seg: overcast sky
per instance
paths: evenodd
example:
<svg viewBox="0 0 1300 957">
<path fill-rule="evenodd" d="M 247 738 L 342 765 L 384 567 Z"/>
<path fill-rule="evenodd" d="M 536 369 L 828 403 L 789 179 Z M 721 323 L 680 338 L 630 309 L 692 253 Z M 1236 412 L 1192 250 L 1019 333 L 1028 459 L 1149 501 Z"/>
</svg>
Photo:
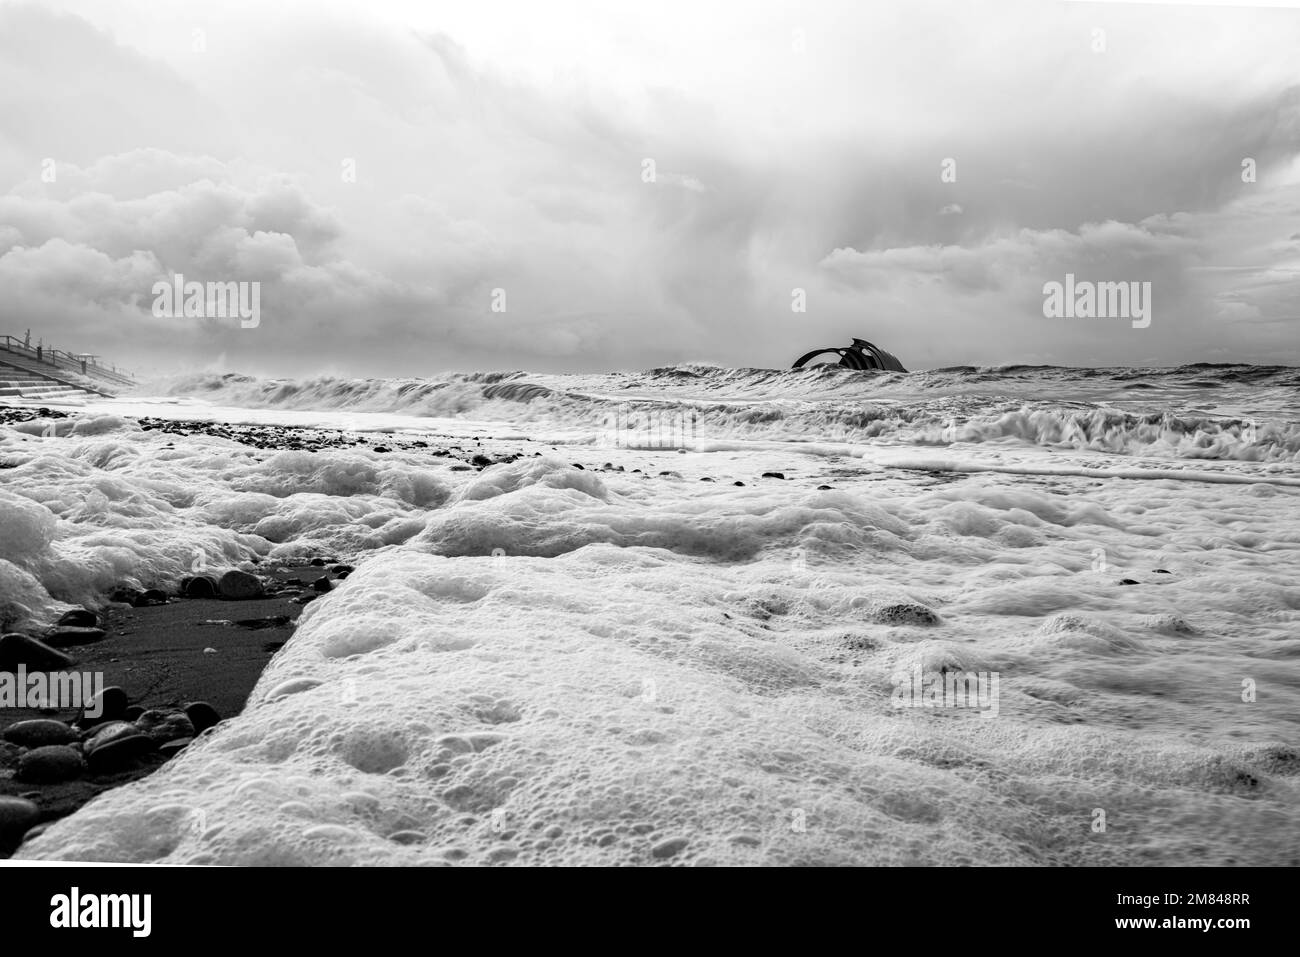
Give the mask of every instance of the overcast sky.
<svg viewBox="0 0 1300 957">
<path fill-rule="evenodd" d="M 783 367 L 808 348 L 868 337 L 916 369 L 958 364 L 1165 365 L 1198 360 L 1300 363 L 1300 10 L 1050 2 L 610 2 L 239 2 L 55 0 L 0 4 L 0 331 L 104 355 L 143 373 L 208 369 L 274 374 L 404 375 L 453 369 L 605 370 L 701 361 Z M 261 281 L 261 324 L 152 316 L 153 282 L 178 273 L 193 281 Z M 1153 322 L 1142 330 L 1123 320 L 1044 318 L 1044 282 L 1078 279 L 1152 282 Z M 794 289 L 804 290 L 806 312 L 792 311 Z M 944 160 L 955 160 L 955 182 L 942 181 Z M 495 289 L 505 290 L 505 312 L 492 311 Z"/>
</svg>

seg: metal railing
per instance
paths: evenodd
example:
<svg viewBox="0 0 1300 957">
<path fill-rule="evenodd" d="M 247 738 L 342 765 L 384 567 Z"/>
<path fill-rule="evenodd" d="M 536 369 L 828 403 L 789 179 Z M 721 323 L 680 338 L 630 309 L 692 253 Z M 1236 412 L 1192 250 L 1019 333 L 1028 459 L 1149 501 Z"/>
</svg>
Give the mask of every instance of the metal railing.
<svg viewBox="0 0 1300 957">
<path fill-rule="evenodd" d="M 61 368 L 103 381 L 130 388 L 136 384 L 134 377 L 127 371 L 107 368 L 92 360 L 58 349 L 39 347 L 33 348 L 25 341 L 8 335 L 0 336 L 0 350 L 23 356 L 33 361 L 57 368 Z"/>
</svg>

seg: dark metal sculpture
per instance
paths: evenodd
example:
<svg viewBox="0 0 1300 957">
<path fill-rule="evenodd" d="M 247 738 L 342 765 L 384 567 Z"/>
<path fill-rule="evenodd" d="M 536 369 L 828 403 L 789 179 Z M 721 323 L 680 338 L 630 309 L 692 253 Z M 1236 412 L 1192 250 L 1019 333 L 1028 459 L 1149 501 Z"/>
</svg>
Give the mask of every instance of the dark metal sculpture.
<svg viewBox="0 0 1300 957">
<path fill-rule="evenodd" d="M 797 369 L 809 365 L 836 365 L 859 370 L 879 370 L 903 372 L 907 371 L 895 356 L 862 339 L 854 338 L 850 346 L 843 348 L 824 348 L 811 351 L 802 356 L 791 367 Z"/>
</svg>

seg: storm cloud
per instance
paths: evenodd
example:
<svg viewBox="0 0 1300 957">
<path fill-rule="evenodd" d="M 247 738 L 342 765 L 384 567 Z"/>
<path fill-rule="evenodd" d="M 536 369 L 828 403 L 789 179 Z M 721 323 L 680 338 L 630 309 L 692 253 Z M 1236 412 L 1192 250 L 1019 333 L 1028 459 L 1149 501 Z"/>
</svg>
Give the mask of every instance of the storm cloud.
<svg viewBox="0 0 1300 957">
<path fill-rule="evenodd" d="M 40 335 L 47 343 L 98 353 L 145 373 L 210 367 L 265 373 L 413 374 L 459 368 L 579 370 L 656 366 L 686 360 L 780 367 L 808 348 L 863 336 L 880 342 L 915 368 L 1028 361 L 1069 365 L 1300 360 L 1300 73 L 1295 67 L 1300 11 L 1193 7 L 1020 3 L 746 4 L 289 4 L 269 14 L 259 4 L 224 4 L 219 17 L 198 3 L 64 2 L 0 5 L 0 333 Z M 1152 282 L 1152 325 L 1044 318 L 1042 287 L 1071 273 L 1092 280 Z M 262 322 L 253 330 L 222 319 L 156 318 L 150 309 L 152 283 L 178 272 L 193 280 L 261 282 Z"/>
</svg>

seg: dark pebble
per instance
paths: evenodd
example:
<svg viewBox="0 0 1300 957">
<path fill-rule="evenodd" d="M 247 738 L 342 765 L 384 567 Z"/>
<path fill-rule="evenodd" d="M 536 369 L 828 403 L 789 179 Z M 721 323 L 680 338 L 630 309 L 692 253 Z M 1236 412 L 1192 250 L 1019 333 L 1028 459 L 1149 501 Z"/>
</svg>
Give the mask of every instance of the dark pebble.
<svg viewBox="0 0 1300 957">
<path fill-rule="evenodd" d="M 147 607 L 166 604 L 168 599 L 166 593 L 158 589 L 148 589 L 138 595 L 131 603 L 135 607 Z"/>
<path fill-rule="evenodd" d="M 53 648 L 64 648 L 94 643 L 106 638 L 105 630 L 94 627 L 56 626 L 55 630 L 41 637 L 43 642 Z"/>
<path fill-rule="evenodd" d="M 1132 579 L 1127 578 L 1122 580 L 1118 583 L 1123 586 L 1132 585 L 1136 585 L 1140 583 Z"/>
<path fill-rule="evenodd" d="M 209 728 L 214 726 L 221 721 L 221 716 L 211 704 L 202 701 L 188 703 L 183 709 L 194 727 L 196 734 L 200 734 Z"/>
<path fill-rule="evenodd" d="M 181 591 L 184 596 L 190 598 L 212 598 L 217 596 L 219 592 L 217 581 L 208 576 L 197 576 L 183 581 Z"/>
<path fill-rule="evenodd" d="M 261 581 L 255 576 L 239 570 L 230 570 L 223 575 L 217 584 L 221 597 L 232 600 L 242 600 L 260 597 L 263 593 L 263 586 Z"/>
<path fill-rule="evenodd" d="M 110 686 L 105 688 L 89 701 L 77 723 L 84 727 L 122 719 L 129 705 L 129 698 L 124 689 L 116 686 Z M 92 713 L 97 711 L 100 713 L 92 717 Z"/>
<path fill-rule="evenodd" d="M 98 726 L 86 736 L 83 742 L 83 751 L 89 755 L 99 748 L 119 738 L 141 733 L 131 721 L 115 720 Z"/>
<path fill-rule="evenodd" d="M 333 586 L 331 579 L 326 576 L 322 576 L 312 583 L 312 588 L 318 592 L 329 592 Z"/>
<path fill-rule="evenodd" d="M 32 801 L 21 798 L 8 796 L 0 796 L 0 855 L 10 855 L 22 842 L 23 838 L 37 822 L 40 815 L 39 808 Z"/>
<path fill-rule="evenodd" d="M 153 751 L 156 746 L 154 741 L 146 735 L 138 733 L 129 733 L 116 738 L 97 747 L 87 755 L 87 764 L 92 774 L 112 773 L 128 768 L 139 758 Z"/>
<path fill-rule="evenodd" d="M 193 738 L 197 732 L 185 712 L 177 710 L 149 710 L 136 719 L 135 726 L 142 733 L 146 734 L 157 744 L 180 738 Z"/>
<path fill-rule="evenodd" d="M 4 740 L 13 744 L 28 748 L 34 748 L 52 745 L 68 744 L 77 739 L 77 733 L 70 727 L 62 722 L 51 719 L 31 719 L 14 723 L 5 730 L 3 736 Z"/>
<path fill-rule="evenodd" d="M 78 608 L 68 611 L 59 618 L 57 622 L 58 626 L 87 627 L 92 628 L 98 626 L 98 619 L 96 614 L 90 611 Z"/>
<path fill-rule="evenodd" d="M 761 478 L 772 478 L 785 480 L 784 474 L 780 472 L 763 472 Z"/>
<path fill-rule="evenodd" d="M 66 745 L 53 745 L 36 748 L 29 751 L 21 757 L 15 779 L 36 784 L 53 784 L 75 779 L 85 771 L 85 762 L 79 752 Z"/>
<path fill-rule="evenodd" d="M 18 634 L 8 634 L 0 638 L 0 672 L 16 672 L 19 665 L 25 666 L 28 671 L 57 671 L 66 670 L 72 666 L 73 659 L 59 651 L 33 638 Z"/>
</svg>

